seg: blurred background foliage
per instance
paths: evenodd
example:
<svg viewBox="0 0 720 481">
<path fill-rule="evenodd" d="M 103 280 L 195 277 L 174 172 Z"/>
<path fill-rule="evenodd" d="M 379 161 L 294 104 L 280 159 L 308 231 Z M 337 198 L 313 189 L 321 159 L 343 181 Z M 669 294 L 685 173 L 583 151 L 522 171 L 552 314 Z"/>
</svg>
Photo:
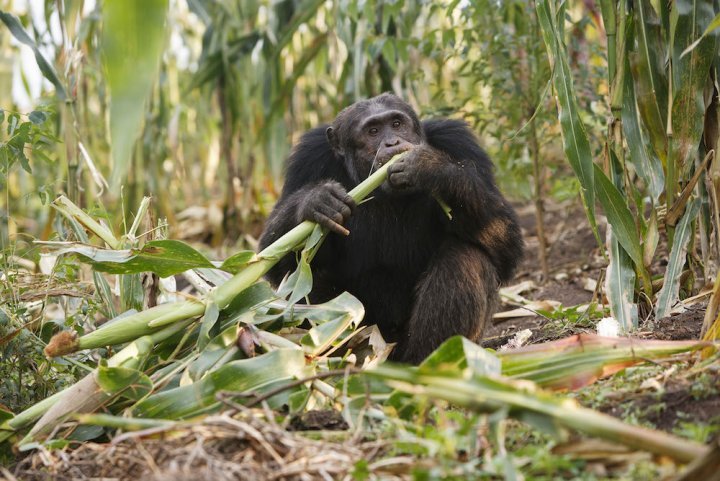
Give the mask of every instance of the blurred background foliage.
<svg viewBox="0 0 720 481">
<path fill-rule="evenodd" d="M 410 101 L 422 115 L 450 115 L 466 119 L 475 127 L 498 166 L 498 178 L 510 196 L 529 200 L 535 190 L 567 199 L 577 194 L 577 183 L 565 173 L 552 99 L 547 89 L 550 73 L 532 2 L 511 2 L 320 1 L 170 0 L 165 26 L 146 11 L 152 3 L 163 9 L 164 2 L 110 2 L 2 1 L 2 10 L 15 16 L 54 71 L 68 98 L 63 100 L 51 82 L 42 80 L 30 48 L 3 31 L 0 102 L 6 113 L 4 131 L 13 111 L 25 120 L 32 111 L 45 112 L 44 121 L 32 125 L 46 134 L 40 144 L 28 142 L 23 150 L 28 160 L 3 169 L 3 249 L 13 245 L 22 252 L 33 249 L 30 241 L 53 232 L 46 201 L 62 191 L 83 207 L 99 207 L 116 228 L 145 195 L 153 196 L 158 215 L 169 220 L 172 235 L 231 245 L 256 235 L 282 184 L 282 165 L 293 143 L 306 129 L 331 120 L 340 109 L 356 100 L 392 90 Z M 575 2 L 571 11 L 572 53 L 587 118 L 600 138 L 606 110 L 601 96 L 606 90 L 599 25 L 583 13 L 583 2 Z M 112 50 L 113 39 L 126 46 L 133 35 L 140 40 L 140 49 Z M 158 62 L 149 45 L 159 40 L 165 45 Z M 142 119 L 125 112 L 144 100 Z M 145 14 L 133 16 L 133 7 Z M 120 115 L 128 124 L 117 123 Z"/>
</svg>

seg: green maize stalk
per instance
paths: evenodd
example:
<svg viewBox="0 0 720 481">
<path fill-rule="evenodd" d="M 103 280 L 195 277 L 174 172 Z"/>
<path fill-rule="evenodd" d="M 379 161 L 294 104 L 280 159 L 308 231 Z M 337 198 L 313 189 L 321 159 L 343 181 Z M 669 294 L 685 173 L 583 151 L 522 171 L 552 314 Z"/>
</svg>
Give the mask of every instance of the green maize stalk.
<svg viewBox="0 0 720 481">
<path fill-rule="evenodd" d="M 257 254 L 256 259 L 248 264 L 243 270 L 215 289 L 203 300 L 190 300 L 157 306 L 142 312 L 118 319 L 84 336 L 78 338 L 75 334 L 68 331 L 62 332 L 53 337 L 45 350 L 45 354 L 49 357 L 64 355 L 83 349 L 90 349 L 128 342 L 141 336 L 151 334 L 164 326 L 186 319 L 199 316 L 205 312 L 208 302 L 216 304 L 220 309 L 227 307 L 234 297 L 257 281 L 284 256 L 302 244 L 312 232 L 317 224 L 309 221 L 304 221 Z M 402 152 L 394 157 L 348 193 L 358 204 L 386 180 L 388 167 L 404 155 Z"/>
</svg>

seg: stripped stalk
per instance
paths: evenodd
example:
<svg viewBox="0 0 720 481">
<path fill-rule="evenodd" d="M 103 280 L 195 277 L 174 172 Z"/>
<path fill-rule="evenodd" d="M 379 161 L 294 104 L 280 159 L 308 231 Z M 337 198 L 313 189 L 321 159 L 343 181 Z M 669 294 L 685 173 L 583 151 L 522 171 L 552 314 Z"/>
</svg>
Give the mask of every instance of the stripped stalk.
<svg viewBox="0 0 720 481">
<path fill-rule="evenodd" d="M 260 252 L 243 270 L 209 293 L 205 300 L 190 300 L 158 306 L 108 323 L 97 330 L 79 338 L 71 331 L 64 331 L 54 336 L 44 351 L 48 357 L 64 355 L 83 349 L 91 349 L 109 345 L 124 343 L 156 331 L 164 326 L 186 319 L 197 317 L 204 313 L 209 303 L 214 303 L 221 309 L 227 307 L 235 296 L 256 282 L 285 255 L 303 243 L 312 232 L 316 225 L 314 222 L 304 221 Z M 394 157 L 348 193 L 358 204 L 386 180 L 388 167 L 404 155 L 400 153 Z M 72 206 L 67 209 L 82 223 L 87 226 L 88 216 L 71 203 L 65 199 L 62 204 Z M 105 229 L 90 218 L 89 220 L 97 225 L 91 230 L 99 235 Z"/>
<path fill-rule="evenodd" d="M 128 342 L 153 332 L 149 328 L 149 323 L 156 319 L 169 319 L 173 322 L 201 315 L 204 311 L 205 307 L 204 303 L 192 300 L 163 304 L 138 313 L 110 321 L 97 330 L 78 338 L 73 331 L 64 331 L 57 334 L 51 339 L 44 351 L 47 357 L 62 356 L 80 350 L 89 349 Z"/>
<path fill-rule="evenodd" d="M 371 375 L 391 382 L 396 389 L 415 395 L 424 395 L 431 398 L 445 400 L 457 405 L 480 412 L 494 412 L 509 408 L 510 415 L 522 419 L 545 417 L 558 425 L 628 446 L 667 456 L 682 462 L 689 462 L 706 454 L 709 449 L 704 445 L 662 432 L 628 424 L 611 416 L 579 406 L 574 399 L 552 396 L 545 392 L 529 390 L 526 385 L 515 384 L 503 379 L 480 376 L 467 379 L 428 375 L 422 373 L 388 365 L 381 365 L 366 372 Z"/>
<path fill-rule="evenodd" d="M 136 431 L 155 428 L 168 428 L 177 424 L 173 421 L 153 419 L 135 418 L 129 418 L 105 414 L 79 414 L 74 416 L 75 420 L 84 425 L 89 425 L 106 427 L 116 429 L 120 429 L 124 431 Z"/>
<path fill-rule="evenodd" d="M 258 255 L 258 260 L 249 264 L 245 269 L 215 289 L 209 294 L 208 298 L 217 304 L 220 309 L 225 308 L 237 294 L 254 283 L 271 268 L 283 257 L 302 243 L 312 232 L 316 225 L 316 222 L 304 221 L 261 251 Z M 402 152 L 394 157 L 348 193 L 356 203 L 359 203 L 384 182 L 387 177 L 387 168 L 404 155 Z M 324 231 L 323 236 L 328 235 Z"/>
<path fill-rule="evenodd" d="M 99 237 L 112 249 L 122 249 L 122 244 L 109 229 L 101 225 L 71 201 L 66 197 L 62 195 L 53 201 L 52 206 L 68 218 L 73 218 L 79 222 L 89 230 Z"/>
<path fill-rule="evenodd" d="M 149 208 L 151 199 L 150 197 L 145 196 L 142 200 L 135 216 L 132 226 L 128 232 L 126 237 L 133 240 L 136 236 L 141 223 L 147 212 Z"/>
<path fill-rule="evenodd" d="M 192 323 L 191 319 L 160 330 L 148 336 L 141 337 L 108 359 L 107 363 L 109 367 L 116 367 L 122 365 L 129 367 L 126 361 L 138 362 L 151 352 L 152 348 L 158 343 L 169 338 L 185 329 Z M 26 427 L 46 413 L 66 395 L 79 383 L 76 383 L 32 406 L 0 425 L 0 443 L 6 440 L 19 430 Z M 83 382 L 87 378 L 94 379 L 95 371 L 78 382 Z"/>
</svg>

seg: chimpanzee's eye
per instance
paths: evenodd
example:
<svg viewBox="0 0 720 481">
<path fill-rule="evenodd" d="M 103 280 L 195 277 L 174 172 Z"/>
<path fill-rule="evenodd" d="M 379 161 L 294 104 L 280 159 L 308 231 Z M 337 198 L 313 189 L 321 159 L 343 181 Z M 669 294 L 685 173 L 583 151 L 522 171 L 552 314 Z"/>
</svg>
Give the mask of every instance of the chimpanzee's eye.
<svg viewBox="0 0 720 481">
<path fill-rule="evenodd" d="M 371 136 L 374 136 L 378 134 L 378 129 L 375 127 L 373 127 L 368 130 L 370 131 L 368 131 Z"/>
<path fill-rule="evenodd" d="M 401 124 L 402 123 L 398 120 L 394 120 L 392 124 L 392 127 L 395 128 L 399 128 Z"/>
</svg>

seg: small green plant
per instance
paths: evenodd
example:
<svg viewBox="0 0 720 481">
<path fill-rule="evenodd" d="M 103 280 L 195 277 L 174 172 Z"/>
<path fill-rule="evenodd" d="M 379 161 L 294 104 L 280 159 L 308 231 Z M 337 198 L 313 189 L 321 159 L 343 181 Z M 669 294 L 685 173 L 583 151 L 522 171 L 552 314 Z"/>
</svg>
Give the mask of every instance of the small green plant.
<svg viewBox="0 0 720 481">
<path fill-rule="evenodd" d="M 11 112 L 0 109 L 0 175 L 0 181 L 6 181 L 8 175 L 15 164 L 19 164 L 22 169 L 28 173 L 33 173 L 30 163 L 30 156 L 35 161 L 53 162 L 49 156 L 53 151 L 58 140 L 51 131 L 52 122 L 49 122 L 51 111 L 35 110 L 26 115 L 15 112 Z"/>
</svg>

